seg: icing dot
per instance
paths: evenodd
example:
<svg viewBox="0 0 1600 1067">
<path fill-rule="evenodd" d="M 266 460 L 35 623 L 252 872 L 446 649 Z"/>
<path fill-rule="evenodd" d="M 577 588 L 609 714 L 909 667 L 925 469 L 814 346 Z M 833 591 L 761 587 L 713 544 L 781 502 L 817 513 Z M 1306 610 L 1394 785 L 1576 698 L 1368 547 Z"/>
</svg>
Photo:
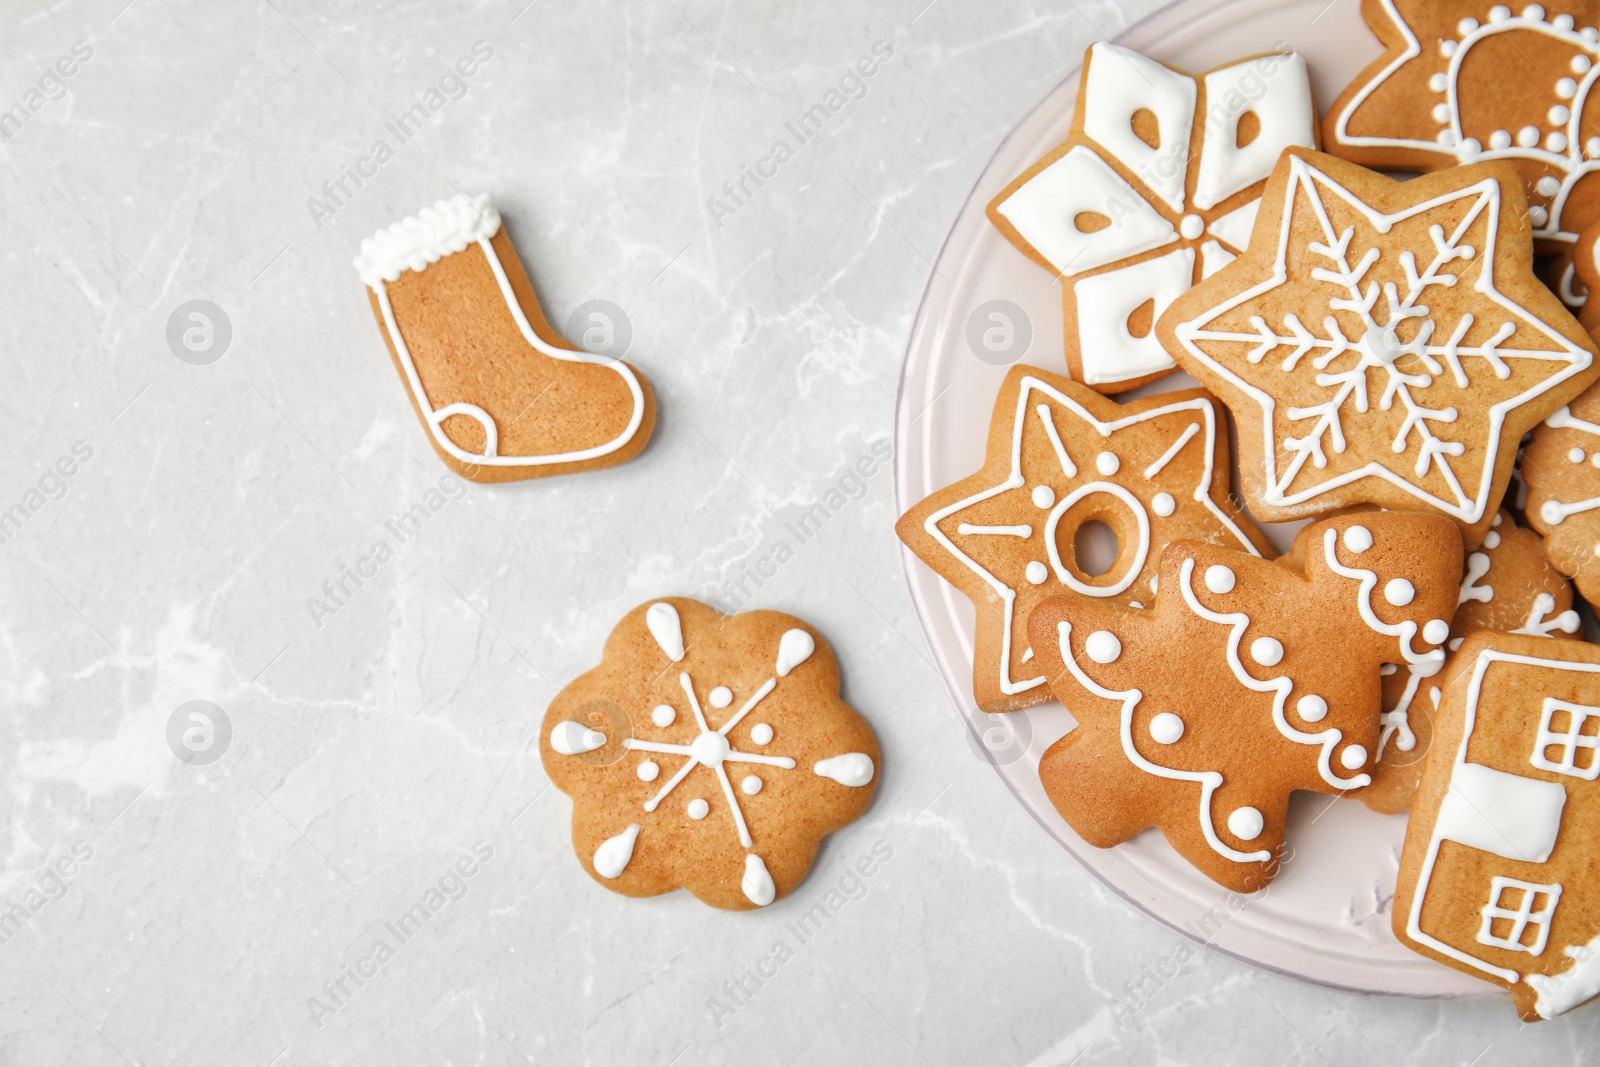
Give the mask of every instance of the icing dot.
<svg viewBox="0 0 1600 1067">
<path fill-rule="evenodd" d="M 1363 526 L 1357 525 L 1348 528 L 1343 535 L 1343 541 L 1346 549 L 1355 553 L 1363 553 L 1373 546 L 1373 538 L 1369 530 Z"/>
<path fill-rule="evenodd" d="M 1194 240 L 1201 236 L 1205 227 L 1204 221 L 1197 215 L 1189 214 L 1184 216 L 1180 222 L 1180 233 L 1185 239 Z"/>
<path fill-rule="evenodd" d="M 1510 17 L 1510 10 L 1507 6 L 1501 5 L 1494 5 L 1489 12 L 1489 18 L 1491 22 L 1501 22 Z"/>
<path fill-rule="evenodd" d="M 748 795 L 754 795 L 761 791 L 763 784 L 762 779 L 755 775 L 748 775 L 741 780 L 741 788 L 744 793 Z"/>
<path fill-rule="evenodd" d="M 1162 745 L 1169 745 L 1177 742 L 1182 737 L 1185 728 L 1182 720 L 1178 715 L 1168 712 L 1164 712 L 1153 717 L 1149 725 L 1149 730 L 1153 739 Z"/>
<path fill-rule="evenodd" d="M 1540 513 L 1544 521 L 1552 525 L 1560 523 L 1564 517 L 1561 506 L 1556 500 L 1547 501 L 1541 506 Z"/>
<path fill-rule="evenodd" d="M 718 686 L 712 690 L 709 696 L 709 700 L 713 707 L 720 709 L 725 708 L 732 702 L 732 693 L 726 686 Z"/>
<path fill-rule="evenodd" d="M 1560 191 L 1560 182 L 1552 176 L 1547 175 L 1540 178 L 1536 185 L 1536 191 L 1541 195 L 1548 197 L 1553 197 Z"/>
<path fill-rule="evenodd" d="M 1461 141 L 1458 150 L 1458 154 L 1462 159 L 1470 161 L 1478 157 L 1482 149 L 1481 143 L 1475 138 L 1468 137 Z"/>
<path fill-rule="evenodd" d="M 1355 770 L 1365 765 L 1367 761 L 1367 750 L 1359 744 L 1353 744 L 1344 748 L 1340 755 L 1340 762 L 1346 769 Z"/>
<path fill-rule="evenodd" d="M 1448 80 L 1447 75 L 1443 72 L 1437 72 L 1430 77 L 1429 84 L 1430 89 L 1434 92 L 1441 93 L 1445 92 L 1448 86 Z"/>
<path fill-rule="evenodd" d="M 686 810 L 687 814 L 691 819 L 698 820 L 704 819 L 709 812 L 709 805 L 707 801 L 701 798 L 694 798 L 688 804 Z"/>
<path fill-rule="evenodd" d="M 1435 105 L 1432 110 L 1432 116 L 1435 122 L 1443 124 L 1450 121 L 1452 109 L 1448 103 L 1441 102 Z"/>
<path fill-rule="evenodd" d="M 1600 469 L 1600 452 L 1595 452 L 1591 458 L 1591 464 Z"/>
<path fill-rule="evenodd" d="M 1311 722 L 1321 721 L 1328 713 L 1328 705 L 1322 697 L 1312 694 L 1300 697 L 1296 705 L 1297 712 L 1304 721 Z"/>
<path fill-rule="evenodd" d="M 1498 547 L 1501 542 L 1501 535 L 1497 532 L 1491 530 L 1486 535 L 1483 541 L 1483 546 L 1491 550 Z"/>
<path fill-rule="evenodd" d="M 1229 831 L 1238 839 L 1248 841 L 1253 840 L 1260 835 L 1264 828 L 1264 818 L 1261 812 L 1253 807 L 1245 806 L 1234 810 L 1229 816 L 1227 822 Z"/>
<path fill-rule="evenodd" d="M 1457 42 L 1448 39 L 1440 41 L 1439 48 L 1441 55 L 1446 58 L 1452 57 L 1455 53 L 1457 49 Z"/>
<path fill-rule="evenodd" d="M 1046 485 L 1038 485 L 1032 491 L 1032 502 L 1041 509 L 1048 509 L 1052 507 L 1055 501 L 1055 494 L 1052 488 Z"/>
<path fill-rule="evenodd" d="M 1529 210 L 1529 216 L 1530 220 L 1535 227 L 1542 227 L 1546 225 L 1548 221 L 1548 213 L 1546 209 L 1541 206 L 1534 205 Z"/>
<path fill-rule="evenodd" d="M 1600 544 L 1596 544 L 1595 549 L 1595 554 L 1600 557 Z"/>
<path fill-rule="evenodd" d="M 1580 53 L 1572 57 L 1570 65 L 1573 72 L 1579 74 L 1584 74 L 1590 69 L 1592 62 L 1587 55 Z M 1589 32 L 1586 29 L 1585 34 Z"/>
<path fill-rule="evenodd" d="M 1585 458 L 1585 454 L 1583 450 L 1575 447 L 1570 450 L 1568 454 L 1569 461 L 1576 463 L 1582 463 Z"/>
<path fill-rule="evenodd" d="M 652 782 L 658 777 L 660 770 L 659 765 L 653 761 L 649 760 L 645 760 L 639 764 L 636 773 L 640 780 L 646 782 Z"/>
<path fill-rule="evenodd" d="M 1045 564 L 1036 560 L 1029 562 L 1025 570 L 1025 575 L 1028 581 L 1034 585 L 1042 584 L 1047 580 L 1049 572 Z"/>
<path fill-rule="evenodd" d="M 1101 630 L 1091 634 L 1086 641 L 1085 652 L 1095 663 L 1108 664 L 1118 659 L 1121 652 L 1120 640 L 1109 631 Z"/>
<path fill-rule="evenodd" d="M 1464 641 L 1464 637 L 1452 639 L 1449 643 L 1450 651 L 1454 652 L 1458 650 Z M 1440 691 L 1435 687 L 1431 692 L 1436 694 Z M 1437 704 L 1437 696 L 1435 696 L 1435 704 Z"/>
<path fill-rule="evenodd" d="M 1233 571 L 1224 565 L 1213 565 L 1207 568 L 1204 578 L 1207 587 L 1212 593 L 1223 594 L 1231 592 L 1235 585 L 1236 577 Z"/>
<path fill-rule="evenodd" d="M 1564 152 L 1568 144 L 1568 139 L 1566 133 L 1559 131 L 1553 131 L 1546 136 L 1545 143 L 1547 150 L 1554 152 Z"/>
<path fill-rule="evenodd" d="M 1103 451 L 1096 458 L 1096 468 L 1102 476 L 1110 476 L 1116 473 L 1120 467 L 1120 460 L 1113 452 Z"/>
<path fill-rule="evenodd" d="M 1570 118 L 1570 111 L 1568 107 L 1564 105 L 1558 104 L 1551 107 L 1547 114 L 1548 121 L 1554 126 L 1562 126 L 1566 124 Z"/>
<path fill-rule="evenodd" d="M 1587 41 L 1594 42 L 1600 39 L 1600 29 L 1593 27 L 1586 27 L 1580 31 L 1580 35 Z"/>
<path fill-rule="evenodd" d="M 774 733 L 773 729 L 769 724 L 763 723 L 759 723 L 752 728 L 751 733 L 751 740 L 758 745 L 766 745 L 772 741 Z"/>
<path fill-rule="evenodd" d="M 1492 149 L 1501 150 L 1508 148 L 1511 143 L 1511 136 L 1507 131 L 1501 130 L 1496 130 L 1490 135 L 1489 144 Z"/>
<path fill-rule="evenodd" d="M 1153 575 L 1150 579 L 1149 584 L 1152 594 L 1154 594 L 1158 592 L 1159 575 Z"/>
<path fill-rule="evenodd" d="M 1443 129 L 1436 136 L 1436 141 L 1446 147 L 1454 147 L 1457 142 L 1457 135 L 1452 129 Z M 1445 105 L 1437 105 L 1434 112 L 1436 121 L 1444 122 L 1448 121 L 1449 115 L 1446 109 L 1443 118 L 1439 118 L 1439 109 Z"/>
<path fill-rule="evenodd" d="M 659 727 L 668 727 L 674 722 L 676 715 L 675 709 L 669 705 L 663 704 L 655 707 L 651 714 L 652 722 Z"/>
<path fill-rule="evenodd" d="M 1520 129 L 1517 134 L 1517 143 L 1523 147 L 1532 147 L 1538 145 L 1540 138 L 1540 132 L 1537 127 L 1529 125 Z"/>
<path fill-rule="evenodd" d="M 1571 99 L 1575 97 L 1577 89 L 1577 83 L 1571 77 L 1562 77 L 1556 84 L 1557 95 L 1562 99 Z"/>
<path fill-rule="evenodd" d="M 1432 644 L 1442 644 L 1449 635 L 1450 623 L 1442 619 L 1435 619 L 1428 622 L 1424 627 L 1422 633 L 1424 640 Z"/>
<path fill-rule="evenodd" d="M 1460 20 L 1457 27 L 1458 32 L 1464 37 L 1476 30 L 1479 26 L 1478 20 L 1468 17 Z"/>
<path fill-rule="evenodd" d="M 1600 157 L 1600 136 L 1596 136 L 1588 139 L 1585 143 L 1585 151 L 1588 156 L 1592 158 Z"/>
<path fill-rule="evenodd" d="M 1384 591 L 1385 599 L 1394 606 L 1405 606 L 1413 600 L 1415 595 L 1415 589 L 1411 582 L 1403 578 L 1391 579 L 1385 586 Z"/>
<path fill-rule="evenodd" d="M 1503 515 L 1497 512 L 1494 516 L 1491 522 L 1491 527 L 1499 527 L 1503 520 Z"/>
<path fill-rule="evenodd" d="M 1171 495 L 1165 492 L 1160 492 L 1153 498 L 1151 506 L 1157 516 L 1166 517 L 1172 515 L 1175 509 L 1175 500 Z"/>
<path fill-rule="evenodd" d="M 1531 20 L 1538 21 L 1543 19 L 1545 12 L 1543 6 L 1537 4 L 1533 4 L 1525 7 L 1522 12 L 1523 16 Z"/>
<path fill-rule="evenodd" d="M 1283 645 L 1277 639 L 1269 637 L 1256 638 L 1252 643 L 1250 650 L 1252 658 L 1263 666 L 1271 667 L 1276 665 L 1282 660 L 1284 653 Z"/>
<path fill-rule="evenodd" d="M 1570 15 L 1566 14 L 1561 14 L 1551 20 L 1552 26 L 1558 30 L 1565 32 L 1569 31 L 1573 28 L 1575 19 Z"/>
</svg>

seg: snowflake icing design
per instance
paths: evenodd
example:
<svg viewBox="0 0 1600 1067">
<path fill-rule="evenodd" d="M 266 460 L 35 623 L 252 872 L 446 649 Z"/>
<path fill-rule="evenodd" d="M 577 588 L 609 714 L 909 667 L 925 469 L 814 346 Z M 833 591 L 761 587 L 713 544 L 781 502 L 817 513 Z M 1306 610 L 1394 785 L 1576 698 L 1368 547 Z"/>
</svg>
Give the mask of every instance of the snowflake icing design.
<svg viewBox="0 0 1600 1067">
<path fill-rule="evenodd" d="M 649 719 L 661 731 L 690 720 L 698 732 L 689 744 L 625 737 L 621 741 L 622 750 L 644 757 L 636 762 L 626 761 L 639 781 L 652 784 L 663 773 L 658 757 L 683 759 L 666 781 L 639 805 L 640 818 L 655 813 L 698 769 L 710 771 L 726 804 L 733 834 L 746 852 L 740 890 L 750 904 L 760 908 L 776 900 L 777 888 L 765 862 L 758 852 L 739 795 L 755 796 L 767 783 L 757 774 L 743 773 L 737 782 L 728 770 L 732 766 L 789 772 L 798 769 L 796 758 L 736 749 L 729 735 L 817 650 L 814 637 L 796 626 L 781 634 L 772 675 L 733 712 L 733 690 L 721 684 L 707 691 L 704 704 L 688 668 L 675 671 L 683 696 L 682 707 L 664 702 L 654 706 Z M 672 603 L 657 601 L 644 611 L 650 637 L 671 662 L 667 674 L 686 659 L 683 619 Z M 593 869 L 605 879 L 617 879 L 627 870 L 644 826 L 637 820 L 599 844 L 592 856 Z M 812 774 L 855 789 L 869 785 L 875 775 L 875 757 L 863 752 L 848 752 L 815 761 Z M 551 749 L 562 756 L 578 756 L 600 749 L 609 740 L 604 733 L 560 716 L 550 732 Z M 684 814 L 697 824 L 711 815 L 711 803 L 697 795 L 684 804 Z M 753 744 L 764 747 L 775 739 L 773 726 L 760 721 L 747 732 Z M 707 710 L 727 715 L 719 726 L 711 726 Z"/>
<path fill-rule="evenodd" d="M 1391 214 L 1377 210 L 1298 154 L 1291 160 L 1271 275 L 1174 329 L 1186 355 L 1260 405 L 1267 479 L 1262 497 L 1267 505 L 1289 507 L 1367 477 L 1380 478 L 1467 525 L 1478 523 L 1498 500 L 1494 484 L 1505 415 L 1590 367 L 1591 354 L 1495 289 L 1494 271 L 1502 208 L 1499 182 L 1485 178 Z M 1308 324 L 1285 306 L 1328 309 L 1321 322 Z M 1371 439 L 1370 447 L 1348 447 L 1357 436 Z"/>
</svg>

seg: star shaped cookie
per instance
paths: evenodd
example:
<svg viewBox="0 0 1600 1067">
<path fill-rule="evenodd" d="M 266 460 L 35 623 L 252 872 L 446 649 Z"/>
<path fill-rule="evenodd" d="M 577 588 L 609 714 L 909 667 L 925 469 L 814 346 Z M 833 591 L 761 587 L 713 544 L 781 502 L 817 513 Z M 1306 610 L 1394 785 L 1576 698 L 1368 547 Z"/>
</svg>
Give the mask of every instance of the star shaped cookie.
<svg viewBox="0 0 1600 1067">
<path fill-rule="evenodd" d="M 1267 520 L 1316 517 L 1356 503 L 1436 511 L 1457 521 L 1470 548 L 1481 540 L 1505 492 L 1520 436 L 1599 377 L 1594 342 L 1534 274 L 1523 199 L 1515 174 L 1504 164 L 1486 162 L 1399 183 L 1321 153 L 1291 149 L 1283 155 L 1267 187 L 1248 253 L 1174 302 L 1156 326 L 1163 345 L 1233 410 L 1239 428 L 1243 487 L 1255 515 Z"/>
<path fill-rule="evenodd" d="M 1067 139 L 1012 182 L 988 205 L 989 220 L 1021 251 L 1062 280 L 1067 363 L 1074 378 L 1108 395 L 1126 391 L 1171 372 L 1175 366 L 1149 327 L 1177 295 L 1235 258 L 1247 245 L 1262 185 L 1282 149 L 1290 145 L 1315 146 L 1316 114 L 1305 60 L 1292 51 L 1243 58 L 1195 77 L 1129 49 L 1101 42 L 1086 50 L 1073 128 Z"/>
<path fill-rule="evenodd" d="M 924 562 L 971 599 L 977 612 L 973 690 L 979 707 L 990 714 L 1018 710 L 1050 700 L 1046 679 L 1027 640 L 1027 615 L 1045 598 L 1064 594 L 1121 605 L 1151 601 L 1162 549 L 1173 540 L 1185 538 L 1257 554 L 1272 551 L 1268 541 L 1228 498 L 1228 439 L 1218 404 L 1202 390 L 1172 392 L 1121 405 L 1063 377 L 1025 366 L 1012 367 L 998 394 L 992 416 L 985 464 L 979 472 L 929 496 L 904 514 L 895 527 L 902 541 Z M 1103 523 L 1117 540 L 1111 566 L 1095 575 L 1077 550 L 1079 530 L 1091 522 Z"/>
<path fill-rule="evenodd" d="M 1053 805 L 1087 842 L 1112 847 L 1147 827 L 1156 826 L 1179 853 L 1218 883 L 1241 893 L 1262 889 L 1276 872 L 1291 793 L 1297 789 L 1339 794 L 1368 785 L 1379 734 L 1380 666 L 1384 663 L 1437 663 L 1455 610 L 1462 555 L 1457 529 L 1445 518 L 1412 512 L 1371 512 L 1335 518 L 1303 530 L 1291 555 L 1277 562 L 1187 541 L 1170 545 L 1162 557 L 1159 598 L 1149 611 L 1058 597 L 1033 611 L 1029 634 L 1053 691 L 1080 724 L 1045 752 L 1038 770 Z"/>
</svg>

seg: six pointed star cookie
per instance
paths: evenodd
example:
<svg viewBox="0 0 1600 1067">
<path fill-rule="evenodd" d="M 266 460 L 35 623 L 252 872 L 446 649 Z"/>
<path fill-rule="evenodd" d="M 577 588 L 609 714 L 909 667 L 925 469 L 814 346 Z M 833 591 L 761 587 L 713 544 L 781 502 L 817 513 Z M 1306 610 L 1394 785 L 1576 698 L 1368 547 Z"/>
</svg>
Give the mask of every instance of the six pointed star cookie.
<svg viewBox="0 0 1600 1067">
<path fill-rule="evenodd" d="M 1118 604 L 1136 604 L 1153 598 L 1161 551 L 1171 540 L 1186 538 L 1258 554 L 1271 551 L 1270 544 L 1228 498 L 1227 435 L 1216 401 L 1202 390 L 1173 392 L 1121 405 L 1063 377 L 1023 365 L 1011 368 L 998 395 L 992 415 L 985 466 L 977 473 L 929 496 L 902 516 L 895 527 L 902 541 L 934 570 L 971 599 L 977 612 L 973 690 L 979 707 L 990 713 L 1014 711 L 1048 701 L 1050 695 L 1027 638 L 1028 613 L 1048 596 L 1066 594 Z M 1117 552 L 1108 569 L 1092 575 L 1076 553 L 1078 530 L 1094 520 L 1105 524 L 1116 538 Z"/>
<path fill-rule="evenodd" d="M 544 768 L 555 786 L 573 798 L 572 839 L 581 864 L 597 882 L 625 896 L 654 896 L 682 886 L 711 906 L 733 911 L 763 907 L 788 894 L 802 880 L 823 837 L 863 814 L 875 791 L 879 751 L 870 727 L 839 695 L 839 668 L 826 642 L 799 619 L 775 612 L 757 611 L 727 617 L 694 599 L 668 598 L 641 605 L 620 621 L 606 642 L 602 663 L 567 685 L 546 710 L 539 746 Z"/>
<path fill-rule="evenodd" d="M 1129 390 L 1174 370 L 1174 364 L 1149 327 L 1177 295 L 1235 258 L 1248 241 L 1261 187 L 1284 146 L 1315 146 L 1316 115 L 1305 59 L 1288 51 L 1240 59 L 1196 77 L 1125 48 L 1099 42 L 1087 49 L 1073 128 L 1068 138 L 1007 186 L 988 206 L 989 219 L 1018 249 L 1062 280 L 1067 363 L 1075 378 L 1108 395 Z"/>
<path fill-rule="evenodd" d="M 1110 848 L 1152 825 L 1192 864 L 1227 888 L 1247 892 L 1262 889 L 1275 874 L 1291 791 L 1299 789 L 1338 794 L 1366 786 L 1379 733 L 1380 664 L 1438 662 L 1455 608 L 1462 553 L 1458 530 L 1444 518 L 1410 511 L 1343 516 L 1305 529 L 1289 558 L 1274 562 L 1215 547 L 1177 541 L 1162 556 L 1159 599 L 1149 611 L 1054 597 L 1032 613 L 1029 633 L 1055 694 L 1080 724 L 1046 751 L 1038 768 L 1046 793 L 1065 819 L 1090 844 Z"/>
<path fill-rule="evenodd" d="M 1504 494 L 1521 435 L 1600 376 L 1593 341 L 1533 273 L 1523 197 L 1513 172 L 1503 162 L 1462 167 L 1400 183 L 1323 154 L 1291 148 L 1281 159 L 1267 187 L 1248 253 L 1176 301 L 1156 327 L 1169 351 L 1233 410 L 1240 430 L 1242 484 L 1255 515 L 1272 521 L 1314 517 L 1360 501 L 1390 508 L 1435 510 L 1457 521 L 1470 548 L 1480 541 Z"/>
<path fill-rule="evenodd" d="M 1386 48 L 1338 97 L 1324 119 L 1324 150 L 1369 167 L 1429 171 L 1491 159 L 1510 160 L 1524 184 L 1534 236 L 1551 252 L 1572 241 L 1600 212 L 1600 113 L 1587 105 L 1600 57 L 1600 2 L 1572 0 L 1551 7 L 1492 5 L 1466 0 L 1363 0 L 1362 15 Z"/>
</svg>

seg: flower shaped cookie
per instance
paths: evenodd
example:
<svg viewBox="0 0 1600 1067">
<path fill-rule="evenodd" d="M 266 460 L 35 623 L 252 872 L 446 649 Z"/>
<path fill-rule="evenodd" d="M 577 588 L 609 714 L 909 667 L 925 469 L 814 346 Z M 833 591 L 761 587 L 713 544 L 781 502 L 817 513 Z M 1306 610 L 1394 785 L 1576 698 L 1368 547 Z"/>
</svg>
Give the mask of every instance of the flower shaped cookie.
<svg viewBox="0 0 1600 1067">
<path fill-rule="evenodd" d="M 738 911 L 764 906 L 789 893 L 805 876 L 822 837 L 862 815 L 875 790 L 879 748 L 868 725 L 840 696 L 837 664 L 825 641 L 797 618 L 766 610 L 727 617 L 694 600 L 671 598 L 643 604 L 625 616 L 608 638 L 601 663 L 565 687 L 547 709 L 539 743 L 543 764 L 554 785 L 573 798 L 573 844 L 584 869 L 605 887 L 627 896 L 653 896 L 681 887 L 715 907 Z"/>
</svg>

